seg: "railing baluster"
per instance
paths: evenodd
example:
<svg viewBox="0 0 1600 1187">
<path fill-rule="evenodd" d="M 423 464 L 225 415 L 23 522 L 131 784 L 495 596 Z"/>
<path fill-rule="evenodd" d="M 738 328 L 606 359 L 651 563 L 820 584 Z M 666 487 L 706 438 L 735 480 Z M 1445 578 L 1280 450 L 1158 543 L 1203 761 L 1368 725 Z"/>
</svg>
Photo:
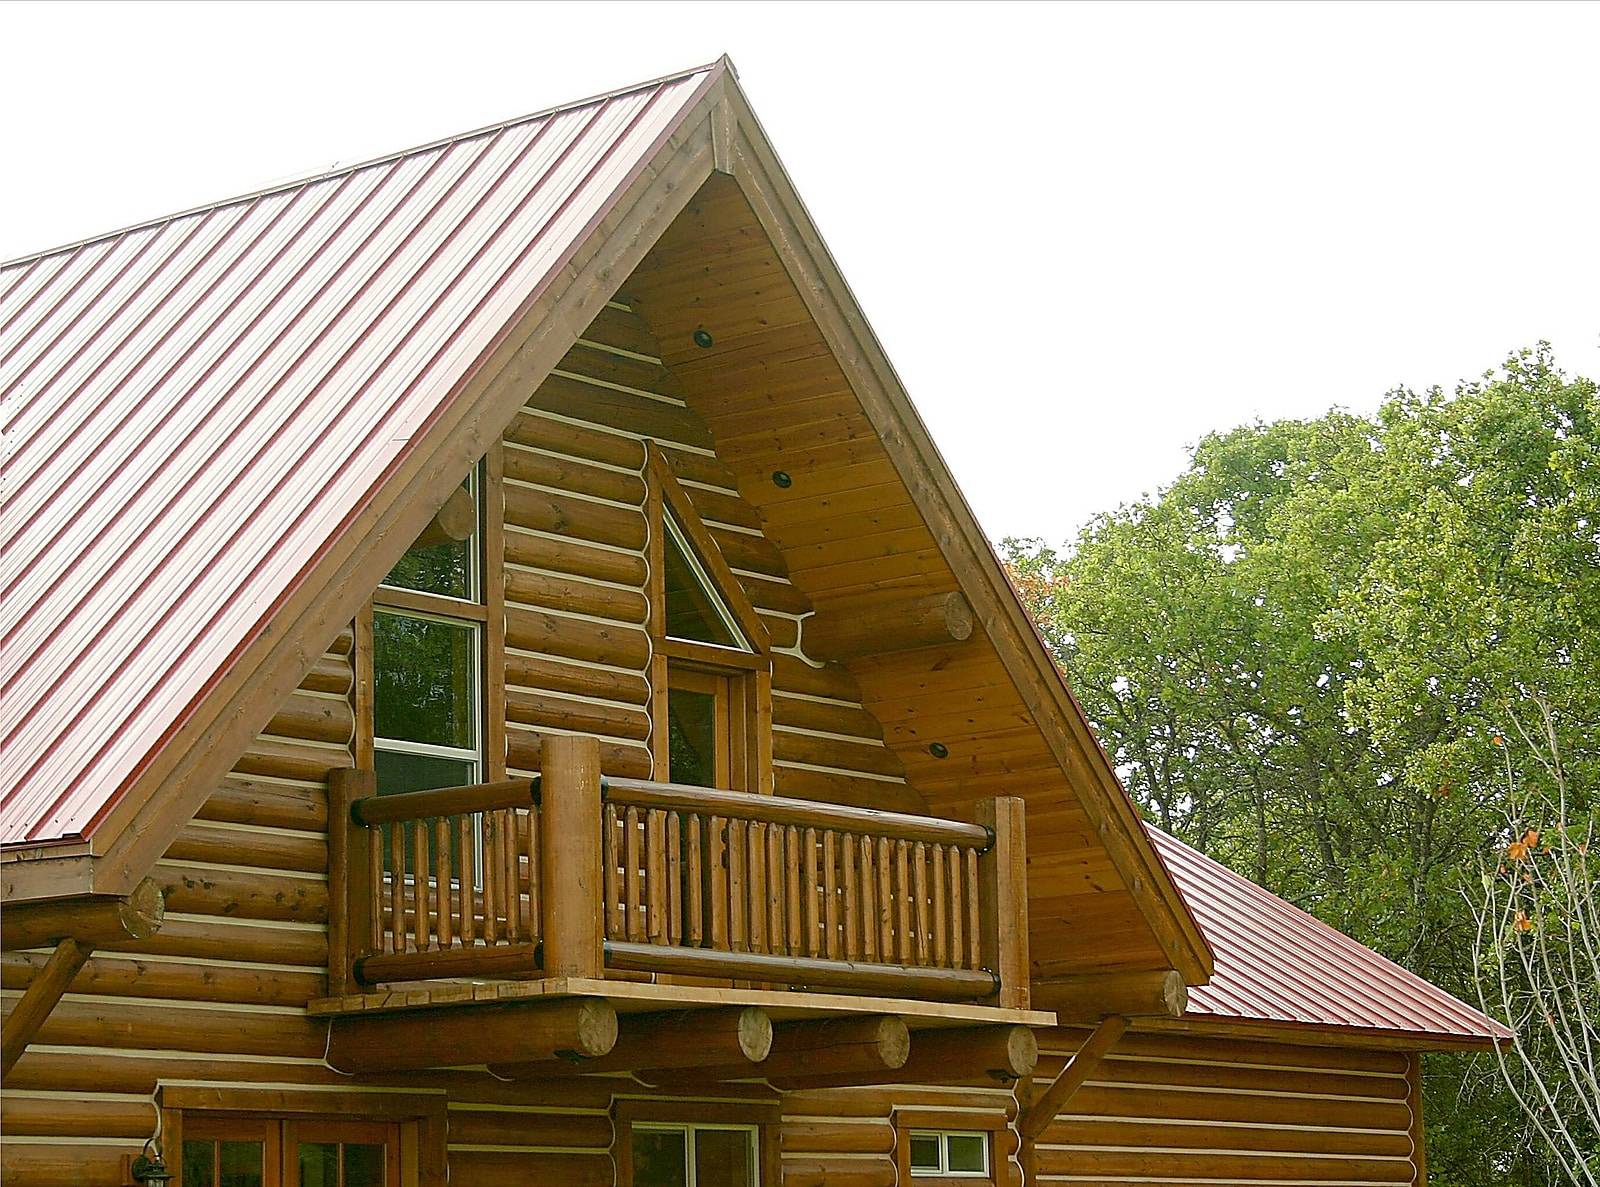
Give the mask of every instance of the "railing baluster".
<svg viewBox="0 0 1600 1187">
<path fill-rule="evenodd" d="M 476 859 L 473 840 L 473 815 L 463 814 L 456 820 L 456 835 L 460 858 L 460 875 L 457 887 L 457 903 L 460 935 L 463 946 L 474 946 L 476 938 Z"/>
<path fill-rule="evenodd" d="M 711 947 L 719 949 L 732 949 L 728 911 L 728 873 L 727 819 L 713 814 L 706 821 L 703 861 L 706 906 L 709 913 L 707 938 Z"/>
<path fill-rule="evenodd" d="M 783 915 L 786 883 L 784 863 L 784 847 L 785 831 L 782 825 L 772 824 L 766 829 L 767 897 L 767 933 L 769 950 L 779 953 L 786 953 L 786 928 Z"/>
<path fill-rule="evenodd" d="M 752 821 L 746 827 L 747 851 L 746 875 L 749 892 L 747 907 L 747 924 L 751 952 L 767 952 L 766 902 L 767 868 L 765 845 L 766 824 Z"/>
<path fill-rule="evenodd" d="M 384 881 L 383 860 L 383 833 L 380 827 L 367 827 L 368 861 L 368 874 L 370 883 L 369 902 L 371 917 L 369 952 L 375 954 L 384 951 L 383 900 Z"/>
<path fill-rule="evenodd" d="M 929 956 L 927 880 L 927 857 L 925 844 L 919 841 L 914 844 L 912 853 L 916 950 L 916 964 L 927 965 Z"/>
<path fill-rule="evenodd" d="M 801 868 L 800 831 L 796 826 L 789 826 L 785 831 L 785 844 L 784 867 L 786 879 L 785 907 L 787 951 L 791 954 L 799 956 L 802 952 L 801 929 L 802 931 L 800 872 Z"/>
<path fill-rule="evenodd" d="M 502 851 L 504 855 L 505 870 L 506 937 L 508 943 L 516 943 L 521 939 L 523 932 L 521 917 L 521 887 L 517 813 L 515 809 L 507 809 L 502 812 Z"/>
<path fill-rule="evenodd" d="M 409 830 L 410 834 L 414 871 L 412 883 L 412 901 L 414 940 L 417 951 L 427 951 L 429 946 L 428 841 L 429 832 L 425 821 L 418 820 Z"/>
<path fill-rule="evenodd" d="M 625 938 L 620 897 L 619 876 L 622 861 L 620 837 L 621 824 L 616 806 L 609 802 L 604 805 L 602 830 L 603 844 L 602 874 L 604 905 L 605 932 L 606 938 L 619 939 Z"/>
<path fill-rule="evenodd" d="M 895 867 L 897 890 L 897 958 L 902 965 L 910 965 L 913 959 L 914 947 L 911 931 L 912 892 L 909 874 L 909 845 L 904 839 L 895 841 Z"/>
<path fill-rule="evenodd" d="M 960 847 L 950 846 L 947 866 L 950 940 L 949 967 L 960 968 L 965 965 L 963 926 L 964 918 L 962 868 L 963 852 Z"/>
<path fill-rule="evenodd" d="M 861 950 L 863 958 L 870 962 L 877 962 L 877 922 L 876 877 L 873 858 L 875 849 L 871 838 L 863 836 L 858 839 Z"/>
<path fill-rule="evenodd" d="M 745 822 L 729 816 L 726 826 L 728 929 L 728 944 L 732 951 L 749 951 L 746 928 L 745 909 L 747 891 L 746 876 Z"/>
<path fill-rule="evenodd" d="M 704 937 L 703 922 L 704 903 L 703 826 L 702 818 L 698 814 L 684 813 L 682 825 L 686 864 L 683 881 L 687 902 L 684 921 L 685 940 L 690 946 L 699 947 Z"/>
<path fill-rule="evenodd" d="M 837 868 L 837 852 L 839 847 L 836 832 L 827 829 L 823 834 L 824 910 L 825 924 L 826 956 L 830 959 L 837 959 L 840 954 L 839 890 Z"/>
<path fill-rule="evenodd" d="M 942 967 L 946 966 L 948 953 L 948 928 L 947 887 L 945 871 L 946 859 L 946 848 L 942 845 L 933 845 L 932 850 L 931 894 L 933 902 L 933 964 Z"/>
<path fill-rule="evenodd" d="M 858 868 L 856 854 L 856 836 L 852 833 L 844 833 L 842 837 L 843 889 L 843 923 L 844 955 L 846 960 L 858 960 L 861 956 L 859 919 L 860 909 L 858 883 Z"/>
<path fill-rule="evenodd" d="M 404 900 L 405 834 L 408 824 L 404 822 L 396 822 L 390 826 L 390 886 L 390 952 L 400 953 L 406 950 L 405 905 Z"/>
<path fill-rule="evenodd" d="M 818 854 L 819 842 L 816 828 L 806 827 L 803 831 L 804 884 L 803 888 L 804 908 L 805 956 L 814 957 L 819 955 L 821 939 L 821 926 L 819 912 L 821 889 L 818 878 Z"/>
<path fill-rule="evenodd" d="M 646 886 L 647 898 L 647 936 L 651 942 L 666 943 L 665 915 L 667 910 L 665 814 L 656 808 L 646 811 L 645 826 Z"/>
<path fill-rule="evenodd" d="M 628 940 L 637 942 L 645 940 L 645 929 L 642 914 L 642 877 L 641 834 L 639 812 L 636 807 L 628 806 L 624 814 L 625 846 L 625 874 L 627 931 Z"/>
<path fill-rule="evenodd" d="M 894 961 L 893 941 L 892 858 L 892 845 L 888 838 L 879 838 L 877 842 L 877 855 L 876 868 L 878 884 L 879 940 L 881 959 L 886 963 Z"/>
<path fill-rule="evenodd" d="M 433 829 L 434 859 L 434 900 L 436 920 L 436 938 L 439 949 L 447 949 L 453 946 L 453 927 L 450 904 L 450 856 L 449 821 L 445 816 L 434 819 Z"/>
<path fill-rule="evenodd" d="M 527 934 L 530 941 L 539 941 L 542 931 L 542 905 L 540 893 L 540 817 L 539 810 L 536 805 L 523 814 L 527 827 L 524 849 L 528 865 L 528 889 Z"/>
<path fill-rule="evenodd" d="M 680 945 L 682 938 L 683 895 L 682 845 L 679 814 L 675 812 L 666 813 L 666 882 L 667 902 L 665 922 L 667 942 L 672 945 Z"/>
<path fill-rule="evenodd" d="M 977 849 L 968 848 L 965 853 L 965 866 L 968 914 L 968 967 L 975 970 L 982 967 L 980 933 L 979 859 Z"/>
<path fill-rule="evenodd" d="M 491 946 L 498 943 L 499 933 L 497 905 L 499 892 L 500 864 L 496 859 L 495 824 L 493 812 L 478 813 L 479 824 L 478 828 L 483 856 L 483 889 L 482 893 L 483 919 L 483 936 L 486 943 Z"/>
</svg>

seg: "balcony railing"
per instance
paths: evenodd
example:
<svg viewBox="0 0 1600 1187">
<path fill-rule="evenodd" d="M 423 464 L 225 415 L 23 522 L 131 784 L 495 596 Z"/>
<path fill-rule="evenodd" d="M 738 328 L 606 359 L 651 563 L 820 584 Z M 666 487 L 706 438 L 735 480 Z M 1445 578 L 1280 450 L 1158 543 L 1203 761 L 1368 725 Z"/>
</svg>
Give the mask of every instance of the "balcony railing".
<svg viewBox="0 0 1600 1187">
<path fill-rule="evenodd" d="M 661 976 L 785 988 L 1024 1006 L 1027 968 L 1022 806 L 1015 798 L 985 800 L 972 824 L 809 801 L 601 776 L 592 739 L 553 739 L 540 778 L 377 797 L 370 773 L 348 772 L 334 783 L 331 974 L 335 994 L 382 983 L 450 978 Z"/>
</svg>

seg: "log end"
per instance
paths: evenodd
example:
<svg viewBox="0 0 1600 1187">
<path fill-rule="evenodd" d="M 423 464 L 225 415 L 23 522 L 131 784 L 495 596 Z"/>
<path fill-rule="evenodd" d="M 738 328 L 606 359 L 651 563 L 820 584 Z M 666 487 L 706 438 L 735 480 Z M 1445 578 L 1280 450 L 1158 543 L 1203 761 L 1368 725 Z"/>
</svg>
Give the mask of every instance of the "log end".
<svg viewBox="0 0 1600 1187">
<path fill-rule="evenodd" d="M 766 1011 L 756 1007 L 748 1007 L 740 1012 L 737 1028 L 738 1042 L 741 1052 L 754 1063 L 760 1063 L 770 1055 L 773 1042 L 774 1030 L 770 1016 Z"/>
<path fill-rule="evenodd" d="M 616 1044 L 619 1031 L 618 1017 L 613 1006 L 603 999 L 584 999 L 580 1004 L 576 1020 L 573 1054 L 585 1058 L 595 1058 L 609 1053 Z"/>
<path fill-rule="evenodd" d="M 993 1078 L 1007 1083 L 1021 1079 L 1032 1074 L 1038 1062 L 1039 1050 L 1036 1035 L 1031 1028 L 1019 1025 L 1008 1028 L 1004 1050 L 1004 1062 L 1001 1067 L 989 1069 L 988 1074 Z"/>
<path fill-rule="evenodd" d="M 947 595 L 944 604 L 945 622 L 951 641 L 965 641 L 972 636 L 976 623 L 975 615 L 968 599 L 957 590 Z"/>
<path fill-rule="evenodd" d="M 1181 974 L 1174 970 L 1168 970 L 1161 983 L 1161 1003 L 1167 1016 L 1175 1019 L 1180 1018 L 1185 1014 L 1188 1002 L 1187 986 Z"/>
<path fill-rule="evenodd" d="M 163 891 L 153 879 L 147 878 L 140 882 L 120 905 L 118 915 L 128 938 L 136 940 L 148 939 L 159 931 L 164 920 L 165 901 Z"/>
<path fill-rule="evenodd" d="M 909 1029 L 903 1019 L 898 1016 L 888 1015 L 876 1020 L 875 1043 L 885 1068 L 894 1071 L 904 1066 L 910 1056 L 911 1040 Z"/>
</svg>

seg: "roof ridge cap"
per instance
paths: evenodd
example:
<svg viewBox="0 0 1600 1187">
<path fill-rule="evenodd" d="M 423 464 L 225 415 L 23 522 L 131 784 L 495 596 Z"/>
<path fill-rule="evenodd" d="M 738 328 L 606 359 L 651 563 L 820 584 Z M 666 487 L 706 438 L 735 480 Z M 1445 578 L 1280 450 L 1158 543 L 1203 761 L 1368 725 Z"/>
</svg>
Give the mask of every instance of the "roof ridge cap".
<svg viewBox="0 0 1600 1187">
<path fill-rule="evenodd" d="M 730 58 L 725 53 L 714 61 L 467 130 L 349 164 L 292 177 L 265 185 L 256 189 L 149 218 L 9 259 L 0 260 L 0 270 L 31 263 L 69 251 L 73 251 L 189 216 L 206 213 L 341 176 L 523 124 L 686 79 L 721 68 L 737 76 Z"/>
</svg>

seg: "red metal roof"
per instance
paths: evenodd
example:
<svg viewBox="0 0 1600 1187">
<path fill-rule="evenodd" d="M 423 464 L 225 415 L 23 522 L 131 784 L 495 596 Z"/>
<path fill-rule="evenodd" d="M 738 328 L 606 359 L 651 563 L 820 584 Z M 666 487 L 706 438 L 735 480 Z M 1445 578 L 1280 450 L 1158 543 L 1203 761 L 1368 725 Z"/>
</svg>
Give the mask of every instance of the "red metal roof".
<svg viewBox="0 0 1600 1187">
<path fill-rule="evenodd" d="M 1146 827 L 1215 956 L 1215 972 L 1209 984 L 1189 989 L 1188 1015 L 1349 1028 L 1417 1037 L 1475 1040 L 1512 1037 L 1510 1030 L 1486 1015 L 1153 826 Z"/>
<path fill-rule="evenodd" d="M 723 67 L 719 64 L 13 262 L 0 269 L 0 394 L 4 420 L 4 502 L 0 512 L 0 842 L 14 844 L 85 836 L 339 532 L 530 297 L 546 285 Z"/>
</svg>

